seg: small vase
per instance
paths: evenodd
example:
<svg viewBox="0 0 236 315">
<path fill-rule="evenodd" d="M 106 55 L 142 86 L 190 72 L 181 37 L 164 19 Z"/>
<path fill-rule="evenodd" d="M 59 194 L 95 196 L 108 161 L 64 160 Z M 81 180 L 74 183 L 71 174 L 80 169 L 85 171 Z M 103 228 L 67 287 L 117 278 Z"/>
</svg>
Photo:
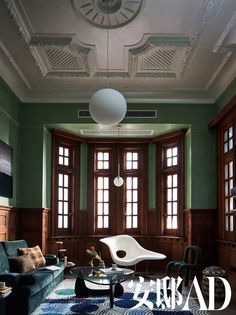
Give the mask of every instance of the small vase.
<svg viewBox="0 0 236 315">
<path fill-rule="evenodd" d="M 100 270 L 101 269 L 104 269 L 105 268 L 105 264 L 103 260 L 101 261 L 100 261 L 98 266 Z"/>
</svg>

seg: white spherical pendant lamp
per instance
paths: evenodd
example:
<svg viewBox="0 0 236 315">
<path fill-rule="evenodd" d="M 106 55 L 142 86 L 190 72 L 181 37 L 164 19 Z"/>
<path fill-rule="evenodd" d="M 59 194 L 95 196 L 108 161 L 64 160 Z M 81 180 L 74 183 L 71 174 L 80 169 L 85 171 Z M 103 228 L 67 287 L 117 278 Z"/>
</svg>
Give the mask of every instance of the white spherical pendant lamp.
<svg viewBox="0 0 236 315">
<path fill-rule="evenodd" d="M 126 115 L 127 107 L 126 101 L 124 97 L 121 93 L 116 90 L 108 88 L 104 88 L 99 90 L 94 93 L 90 100 L 89 107 L 89 111 L 91 116 L 98 124 L 107 125 L 115 125 L 119 123 Z"/>
</svg>

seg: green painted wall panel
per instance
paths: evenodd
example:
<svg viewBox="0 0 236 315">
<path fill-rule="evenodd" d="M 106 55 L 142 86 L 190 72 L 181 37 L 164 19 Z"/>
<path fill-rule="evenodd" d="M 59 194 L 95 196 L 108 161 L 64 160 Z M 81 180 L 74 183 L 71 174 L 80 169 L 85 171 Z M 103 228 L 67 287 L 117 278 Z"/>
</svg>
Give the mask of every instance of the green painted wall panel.
<svg viewBox="0 0 236 315">
<path fill-rule="evenodd" d="M 34 208 L 42 208 L 43 188 L 43 152 L 44 130 L 43 125 L 38 127 L 26 127 L 22 128 L 20 136 L 20 172 L 21 184 L 19 190 L 18 207 Z"/>
<path fill-rule="evenodd" d="M 221 95 L 218 99 L 216 103 L 215 102 L 216 110 L 218 112 L 236 95 L 236 79 L 234 79 L 228 87 Z"/>
<path fill-rule="evenodd" d="M 196 209 L 207 209 L 216 208 L 217 197 L 216 186 L 217 182 L 216 155 L 216 138 L 215 131 L 204 129 L 192 129 L 191 132 L 191 171 L 192 175 L 191 186 L 191 208 Z"/>
<path fill-rule="evenodd" d="M 11 146 L 13 150 L 13 198 L 6 198 L 0 196 L 0 205 L 4 205 L 9 206 L 7 205 L 15 206 L 17 198 L 18 192 L 17 188 L 19 184 L 18 167 L 18 146 L 19 124 L 19 99 L 15 96 L 4 82 L 0 78 L 0 139 Z"/>
</svg>

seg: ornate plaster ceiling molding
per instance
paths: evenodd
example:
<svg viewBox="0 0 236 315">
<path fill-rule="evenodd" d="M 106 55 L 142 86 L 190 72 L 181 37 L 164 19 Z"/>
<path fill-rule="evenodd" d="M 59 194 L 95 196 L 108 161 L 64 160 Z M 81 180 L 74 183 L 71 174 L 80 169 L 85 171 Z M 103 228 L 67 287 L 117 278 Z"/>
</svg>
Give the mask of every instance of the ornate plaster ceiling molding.
<svg viewBox="0 0 236 315">
<path fill-rule="evenodd" d="M 173 34 L 166 35 L 158 34 L 145 34 L 141 41 L 136 45 L 129 49 L 129 55 L 130 75 L 136 77 L 169 78 L 178 78 L 182 75 L 183 69 L 185 66 L 189 49 L 191 44 L 189 39 L 186 37 Z"/>
<path fill-rule="evenodd" d="M 76 12 L 81 14 L 86 20 L 95 26 L 103 28 L 117 28 L 122 26 L 130 22 L 137 15 L 141 8 L 143 0 L 73 0 L 73 6 Z"/>
<path fill-rule="evenodd" d="M 22 15 L 19 9 L 14 1 L 4 0 L 4 2 L 7 7 L 9 14 L 17 28 L 18 31 L 22 39 L 25 44 L 42 76 L 60 76 L 58 77 L 67 76 L 65 77 L 84 76 L 89 77 L 90 75 L 88 60 L 89 51 L 95 46 L 85 44 L 76 40 L 76 36 L 72 34 L 36 34 L 28 21 L 27 17 Z"/>
<path fill-rule="evenodd" d="M 61 77 L 64 76 L 69 77 L 80 76 L 80 77 L 84 76 L 89 77 L 90 73 L 88 60 L 88 56 L 91 50 L 94 46 L 85 44 L 80 41 L 78 41 L 74 35 L 67 35 L 35 34 L 30 41 L 30 46 L 35 48 L 35 53 L 37 54 L 41 71 L 44 76 L 57 76 Z"/>
</svg>

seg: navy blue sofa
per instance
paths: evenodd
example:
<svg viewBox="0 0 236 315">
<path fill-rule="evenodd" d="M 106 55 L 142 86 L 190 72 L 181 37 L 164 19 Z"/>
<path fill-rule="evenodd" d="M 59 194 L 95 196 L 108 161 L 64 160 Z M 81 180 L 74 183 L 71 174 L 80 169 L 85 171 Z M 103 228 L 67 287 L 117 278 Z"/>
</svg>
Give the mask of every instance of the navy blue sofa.
<svg viewBox="0 0 236 315">
<path fill-rule="evenodd" d="M 9 263 L 9 259 L 18 256 L 18 248 L 24 248 L 28 246 L 25 240 L 18 240 L 14 241 L 8 241 L 0 242 L 0 281 L 6 282 L 6 285 L 13 288 L 12 292 L 7 299 L 6 308 L 6 315 L 29 315 L 36 309 L 47 296 L 64 278 L 64 263 L 59 261 L 55 255 L 45 255 L 46 265 L 55 265 L 59 267 L 59 269 L 55 271 L 50 271 L 42 267 L 24 274 L 20 273 L 11 272 Z"/>
</svg>

